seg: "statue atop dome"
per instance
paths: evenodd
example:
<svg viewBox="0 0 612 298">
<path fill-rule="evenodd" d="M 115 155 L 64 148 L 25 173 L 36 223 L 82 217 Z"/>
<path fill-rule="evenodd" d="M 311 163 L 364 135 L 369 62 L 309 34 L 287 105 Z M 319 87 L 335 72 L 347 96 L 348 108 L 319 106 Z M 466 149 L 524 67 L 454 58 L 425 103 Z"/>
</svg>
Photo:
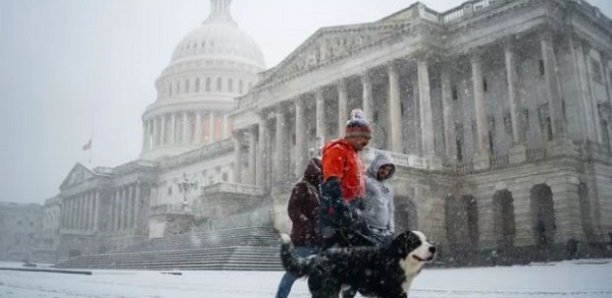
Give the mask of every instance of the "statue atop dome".
<svg viewBox="0 0 612 298">
<path fill-rule="evenodd" d="M 230 5 L 233 0 L 211 0 L 211 12 L 209 16 L 204 22 L 219 21 L 233 21 L 230 11 Z"/>
</svg>

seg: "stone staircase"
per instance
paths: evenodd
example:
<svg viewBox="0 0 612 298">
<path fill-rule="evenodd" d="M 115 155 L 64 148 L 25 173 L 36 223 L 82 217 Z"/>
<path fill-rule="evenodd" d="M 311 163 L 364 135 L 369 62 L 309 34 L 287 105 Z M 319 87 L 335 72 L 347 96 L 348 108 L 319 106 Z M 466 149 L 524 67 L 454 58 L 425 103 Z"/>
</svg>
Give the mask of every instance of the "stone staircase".
<svg viewBox="0 0 612 298">
<path fill-rule="evenodd" d="M 187 233 L 148 240 L 148 241 L 110 253 L 78 257 L 56 264 L 60 268 L 130 269 L 165 270 L 208 270 L 273 271 L 282 270 L 279 253 L 279 236 L 271 227 L 243 227 L 229 229 L 209 231 L 194 231 Z"/>
</svg>

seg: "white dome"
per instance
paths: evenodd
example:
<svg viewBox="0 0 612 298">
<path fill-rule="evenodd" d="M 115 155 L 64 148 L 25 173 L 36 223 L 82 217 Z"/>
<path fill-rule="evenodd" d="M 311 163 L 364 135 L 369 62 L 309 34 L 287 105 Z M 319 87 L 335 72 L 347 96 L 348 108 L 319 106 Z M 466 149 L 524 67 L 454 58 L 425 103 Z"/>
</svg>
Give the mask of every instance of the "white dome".
<svg viewBox="0 0 612 298">
<path fill-rule="evenodd" d="M 175 49 L 172 56 L 172 64 L 176 62 L 184 62 L 188 60 L 214 59 L 216 58 L 249 64 L 264 70 L 265 66 L 263 55 L 259 47 L 251 37 L 242 31 L 232 19 L 229 13 L 229 0 L 212 0 L 212 4 L 213 10 L 208 18 L 202 25 L 185 36 Z"/>
<path fill-rule="evenodd" d="M 235 104 L 234 98 L 245 94 L 257 81 L 257 74 L 265 68 L 262 52 L 252 38 L 240 30 L 237 24 L 233 21 L 229 12 L 230 0 L 211 0 L 211 13 L 201 26 L 186 35 L 174 50 L 171 61 L 156 81 L 157 97 L 156 101 L 147 107 L 142 117 L 144 129 L 142 159 L 155 159 L 165 156 L 174 156 L 198 148 L 203 145 L 223 140 L 231 136 L 232 120 L 229 116 Z"/>
</svg>

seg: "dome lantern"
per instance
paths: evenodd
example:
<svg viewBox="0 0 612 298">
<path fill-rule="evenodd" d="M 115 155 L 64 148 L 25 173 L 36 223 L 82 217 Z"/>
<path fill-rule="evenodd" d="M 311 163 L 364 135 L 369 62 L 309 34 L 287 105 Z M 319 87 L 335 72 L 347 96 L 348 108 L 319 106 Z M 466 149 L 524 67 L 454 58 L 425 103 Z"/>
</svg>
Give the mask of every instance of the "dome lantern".
<svg viewBox="0 0 612 298">
<path fill-rule="evenodd" d="M 231 13 L 229 8 L 232 0 L 211 0 L 211 12 L 209 16 L 205 21 L 205 23 L 208 22 L 221 20 L 226 21 L 232 21 Z"/>
</svg>

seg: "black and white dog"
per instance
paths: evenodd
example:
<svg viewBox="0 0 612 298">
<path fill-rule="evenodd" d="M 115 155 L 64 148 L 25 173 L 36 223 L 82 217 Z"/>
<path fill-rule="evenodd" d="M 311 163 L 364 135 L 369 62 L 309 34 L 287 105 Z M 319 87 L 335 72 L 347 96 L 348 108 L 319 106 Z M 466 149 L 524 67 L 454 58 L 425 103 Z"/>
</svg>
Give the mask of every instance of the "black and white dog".
<svg viewBox="0 0 612 298">
<path fill-rule="evenodd" d="M 308 286 L 313 298 L 337 298 L 343 287 L 349 287 L 368 297 L 395 298 L 406 297 L 413 279 L 421 270 L 424 264 L 433 260 L 437 249 L 428 242 L 425 235 L 418 231 L 407 231 L 398 235 L 388 246 L 380 247 L 331 248 L 318 255 L 305 258 L 296 257 L 290 238 L 286 235 L 282 234 L 281 258 L 285 270 L 299 277 L 308 276 Z"/>
</svg>

